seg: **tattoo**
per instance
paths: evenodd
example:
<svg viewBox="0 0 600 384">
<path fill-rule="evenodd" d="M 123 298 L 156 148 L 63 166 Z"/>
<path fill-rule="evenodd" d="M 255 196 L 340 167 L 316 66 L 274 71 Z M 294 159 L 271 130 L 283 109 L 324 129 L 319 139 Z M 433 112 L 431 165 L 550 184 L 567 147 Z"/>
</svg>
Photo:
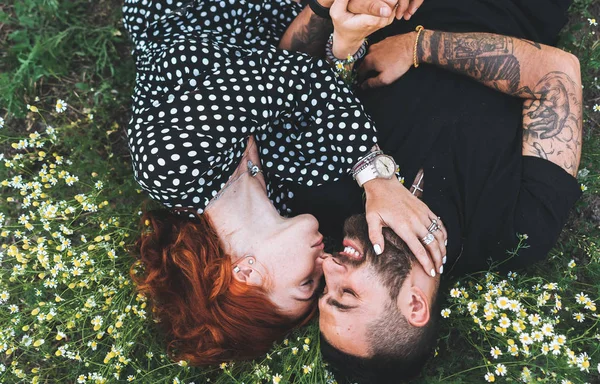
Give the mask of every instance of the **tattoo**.
<svg viewBox="0 0 600 384">
<path fill-rule="evenodd" d="M 521 38 L 513 38 L 528 44 L 538 49 L 539 50 L 543 49 L 542 48 L 541 44 L 540 44 L 536 42 Z"/>
<path fill-rule="evenodd" d="M 523 115 L 523 153 L 543 158 L 556 163 L 575 176 L 579 160 L 581 141 L 582 108 L 580 100 L 581 90 L 569 76 L 562 72 L 551 72 L 544 76 L 538 83 L 533 91 L 536 99 L 525 101 Z"/>
<path fill-rule="evenodd" d="M 418 46 L 417 54 L 420 62 L 428 62 L 459 73 L 467 75 L 490 87 L 502 92 L 527 99 L 524 103 L 523 120 L 523 154 L 539 157 L 553 162 L 575 176 L 579 162 L 581 146 L 582 107 L 581 96 L 581 86 L 565 73 L 556 71 L 548 73 L 534 86 L 530 84 L 521 85 L 521 68 L 519 60 L 521 54 L 515 54 L 515 45 L 525 43 L 539 50 L 545 49 L 539 44 L 522 39 L 484 33 L 449 33 L 435 31 Z"/>
<path fill-rule="evenodd" d="M 435 31 L 431 38 L 431 57 L 432 63 L 448 68 L 460 73 L 466 74 L 483 83 L 502 92 L 513 93 L 518 91 L 520 80 L 520 65 L 514 54 L 514 43 L 511 37 L 480 33 L 463 33 L 459 34 L 440 32 Z"/>
<path fill-rule="evenodd" d="M 305 52 L 317 57 L 320 57 L 324 55 L 324 48 L 328 38 L 333 29 L 331 21 L 322 18 L 314 14 L 312 14 L 307 24 L 302 28 L 294 33 L 291 38 L 291 43 L 290 50 Z"/>
</svg>

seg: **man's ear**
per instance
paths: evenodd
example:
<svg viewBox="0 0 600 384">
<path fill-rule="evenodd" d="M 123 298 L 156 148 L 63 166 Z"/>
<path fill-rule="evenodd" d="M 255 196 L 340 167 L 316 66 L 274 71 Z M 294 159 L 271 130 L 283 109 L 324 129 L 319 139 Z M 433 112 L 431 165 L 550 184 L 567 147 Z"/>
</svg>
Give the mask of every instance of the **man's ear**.
<svg viewBox="0 0 600 384">
<path fill-rule="evenodd" d="M 245 257 L 239 262 L 234 267 L 232 272 L 236 280 L 252 286 L 262 286 L 264 282 L 262 275 L 257 269 L 258 266 L 254 257 Z"/>
<path fill-rule="evenodd" d="M 431 315 L 430 312 L 430 306 L 429 299 L 425 293 L 417 286 L 411 286 L 405 294 L 399 294 L 397 304 L 400 311 L 411 325 L 417 327 L 422 327 L 428 324 Z"/>
</svg>

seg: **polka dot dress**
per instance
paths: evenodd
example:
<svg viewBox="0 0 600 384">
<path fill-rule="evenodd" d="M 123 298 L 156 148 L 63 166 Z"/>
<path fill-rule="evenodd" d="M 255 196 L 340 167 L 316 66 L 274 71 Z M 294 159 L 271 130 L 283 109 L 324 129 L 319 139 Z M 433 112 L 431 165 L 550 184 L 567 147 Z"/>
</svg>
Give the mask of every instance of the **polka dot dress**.
<svg viewBox="0 0 600 384">
<path fill-rule="evenodd" d="M 275 49 L 278 41 L 301 8 L 294 2 L 281 0 L 178 1 L 170 0 L 125 0 L 124 23 L 133 41 L 137 70 L 135 91 L 133 97 L 133 115 L 127 131 L 135 178 L 149 195 L 169 208 L 183 207 L 202 213 L 207 204 L 224 186 L 240 162 L 250 135 L 255 136 L 270 198 L 281 213 L 290 214 L 287 204 L 293 195 L 286 186 L 297 183 L 315 187 L 338 179 L 376 143 L 374 127 L 359 102 L 341 80 L 337 79 L 327 63 L 304 54 Z"/>
</svg>

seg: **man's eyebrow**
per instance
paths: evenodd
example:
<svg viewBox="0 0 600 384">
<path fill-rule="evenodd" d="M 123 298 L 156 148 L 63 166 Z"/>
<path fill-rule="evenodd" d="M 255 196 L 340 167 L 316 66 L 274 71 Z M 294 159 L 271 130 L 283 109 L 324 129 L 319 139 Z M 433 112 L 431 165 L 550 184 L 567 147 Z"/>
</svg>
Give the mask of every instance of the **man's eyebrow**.
<svg viewBox="0 0 600 384">
<path fill-rule="evenodd" d="M 326 303 L 339 309 L 344 311 L 352 309 L 357 308 L 356 306 L 349 306 L 341 304 L 341 303 L 331 297 L 327 299 Z"/>
</svg>

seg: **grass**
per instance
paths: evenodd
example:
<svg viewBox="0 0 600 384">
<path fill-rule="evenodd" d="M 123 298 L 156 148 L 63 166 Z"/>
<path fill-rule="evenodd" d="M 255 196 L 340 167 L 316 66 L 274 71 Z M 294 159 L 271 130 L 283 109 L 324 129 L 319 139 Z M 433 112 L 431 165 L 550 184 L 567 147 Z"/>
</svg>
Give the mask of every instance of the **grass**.
<svg viewBox="0 0 600 384">
<path fill-rule="evenodd" d="M 132 259 L 127 250 L 138 232 L 137 221 L 144 197 L 133 180 L 124 131 L 128 118 L 135 71 L 120 17 L 121 1 L 8 0 L 0 4 L 0 116 L 4 121 L 0 142 L 5 166 L 1 168 L 0 229 L 0 383 L 106 382 L 180 383 L 271 383 L 281 376 L 281 382 L 316 383 L 334 382 L 321 363 L 318 345 L 318 330 L 314 324 L 291 335 L 269 355 L 255 361 L 201 369 L 168 360 L 144 298 L 136 295 L 127 275 Z M 437 351 L 418 383 L 481 383 L 492 373 L 497 382 L 518 381 L 529 375 L 532 381 L 548 382 L 599 383 L 600 338 L 595 306 L 600 296 L 600 114 L 593 107 L 600 104 L 600 29 L 587 19 L 600 18 L 600 4 L 591 0 L 579 0 L 572 6 L 570 23 L 562 34 L 560 46 L 580 57 L 584 87 L 584 147 L 579 179 L 586 190 L 548 261 L 523 274 L 507 276 L 477 274 L 453 283 L 445 306 L 452 314 L 443 322 Z M 525 332 L 532 336 L 546 324 L 551 324 L 554 330 L 526 350 L 519 338 Z M 566 336 L 558 355 L 542 353 L 544 343 L 550 346 L 560 334 Z M 497 307 L 503 298 L 519 304 L 519 312 Z M 489 301 L 495 303 L 496 316 L 487 321 L 484 308 Z M 504 332 L 496 328 L 502 312 L 512 323 Z M 58 98 L 68 103 L 65 113 L 55 111 Z M 505 364 L 507 376 L 497 375 L 498 363 Z M 519 345 L 518 355 L 512 356 L 510 339 Z M 503 353 L 495 360 L 489 351 L 497 346 Z M 540 325 L 533 325 L 527 316 L 539 314 Z"/>
</svg>

